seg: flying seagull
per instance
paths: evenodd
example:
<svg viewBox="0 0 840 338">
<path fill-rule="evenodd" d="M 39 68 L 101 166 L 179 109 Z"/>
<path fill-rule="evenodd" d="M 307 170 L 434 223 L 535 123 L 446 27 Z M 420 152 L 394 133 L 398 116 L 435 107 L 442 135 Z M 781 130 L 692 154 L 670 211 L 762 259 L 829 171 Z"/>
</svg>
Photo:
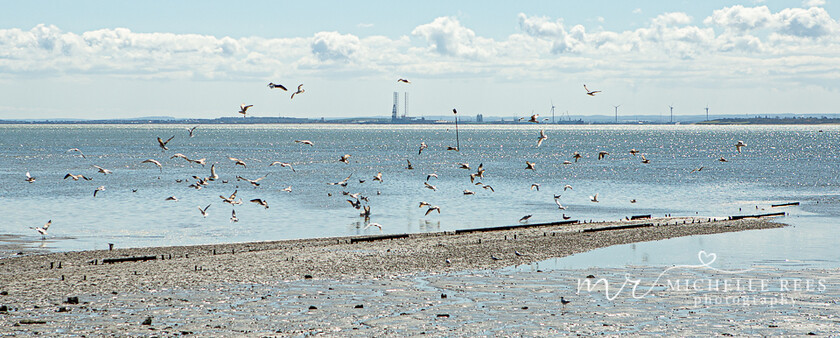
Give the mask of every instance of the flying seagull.
<svg viewBox="0 0 840 338">
<path fill-rule="evenodd" d="M 200 206 L 198 208 L 202 215 L 202 216 L 206 218 L 208 216 L 207 209 L 209 208 L 210 204 L 207 205 L 207 206 L 202 209 Z"/>
<path fill-rule="evenodd" d="M 159 168 L 162 173 L 162 166 L 160 162 L 156 160 L 152 159 L 148 159 L 141 162 L 142 163 L 150 163 L 154 164 L 159 167 Z"/>
<path fill-rule="evenodd" d="M 735 146 L 738 153 L 741 153 L 741 148 L 746 146 L 746 144 L 742 141 L 739 140 L 734 146 Z"/>
<path fill-rule="evenodd" d="M 590 201 L 593 202 L 599 202 L 598 198 L 599 194 L 597 192 L 594 196 L 590 196 Z"/>
<path fill-rule="evenodd" d="M 264 209 L 268 209 L 269 207 L 267 201 L 260 199 L 251 199 L 250 202 L 252 202 L 262 206 L 266 208 Z"/>
<path fill-rule="evenodd" d="M 292 93 L 290 99 L 293 99 L 296 94 L 300 94 L 306 91 L 302 88 L 303 84 L 300 84 L 297 88 L 296 92 Z"/>
<path fill-rule="evenodd" d="M 596 93 L 600 93 L 601 92 L 600 90 L 596 91 L 590 91 L 585 84 L 583 85 L 586 91 L 586 94 L 590 96 L 595 96 Z"/>
<path fill-rule="evenodd" d="M 401 82 L 409 84 L 412 83 L 407 79 L 401 78 L 397 80 L 397 82 Z"/>
<path fill-rule="evenodd" d="M 239 220 L 236 215 L 235 210 L 236 209 L 232 210 L 232 215 L 230 219 L 231 222 L 238 222 Z"/>
<path fill-rule="evenodd" d="M 40 227 L 30 227 L 30 229 L 33 229 L 42 235 L 42 239 L 44 239 L 47 234 L 47 231 L 51 224 L 51 220 L 49 220 L 44 226 Z"/>
<path fill-rule="evenodd" d="M 424 216 L 429 214 L 434 211 L 437 211 L 440 215 L 440 207 L 436 206 L 429 206 L 429 207 L 425 213 L 425 215 Z"/>
<path fill-rule="evenodd" d="M 299 143 L 307 145 L 314 146 L 314 143 L 312 141 L 306 140 L 296 140 L 293 142 L 298 143 Z"/>
<path fill-rule="evenodd" d="M 600 160 L 604 158 L 608 155 L 610 154 L 606 151 L 600 151 L 598 155 L 598 159 Z"/>
<path fill-rule="evenodd" d="M 253 106 L 254 105 L 247 105 L 243 103 L 240 106 L 240 110 L 238 113 L 242 114 L 244 119 L 245 116 L 246 118 L 247 111 L 249 108 Z"/>
<path fill-rule="evenodd" d="M 530 214 L 528 215 L 526 215 L 519 219 L 519 222 L 524 222 L 531 218 L 533 216 Z"/>
<path fill-rule="evenodd" d="M 70 148 L 72 149 L 68 149 L 67 152 L 77 152 L 82 156 L 80 157 L 86 158 L 85 156 L 80 149 L 76 148 Z"/>
<path fill-rule="evenodd" d="M 99 173 L 103 173 L 103 175 L 111 174 L 112 172 L 113 171 L 97 166 L 98 165 L 93 165 L 93 167 L 97 169 Z"/>
<path fill-rule="evenodd" d="M 284 90 L 282 91 L 287 91 L 287 88 L 284 86 L 280 84 L 276 84 L 272 82 L 268 84 L 268 87 L 272 89 L 277 88 Z"/>
<path fill-rule="evenodd" d="M 537 147 L 540 147 L 543 142 L 543 141 L 547 139 L 547 137 L 544 131 L 545 130 L 540 130 L 540 135 L 537 141 Z"/>
<path fill-rule="evenodd" d="M 344 154 L 346 155 L 341 156 L 339 160 L 339 162 L 343 162 L 344 163 L 349 164 L 349 158 L 352 156 L 348 154 Z"/>
<path fill-rule="evenodd" d="M 189 136 L 191 139 L 194 135 L 194 130 L 199 126 L 195 126 L 191 128 L 184 128 L 189 132 Z"/>
<path fill-rule="evenodd" d="M 245 181 L 249 183 L 255 187 L 257 187 L 260 185 L 259 181 L 267 177 L 268 174 L 264 175 L 264 176 L 253 180 L 245 178 L 241 176 L 236 176 L 237 180 L 241 180 Z"/>
<path fill-rule="evenodd" d="M 534 170 L 535 172 L 535 164 L 534 162 L 530 162 L 526 161 L 526 170 Z"/>
<path fill-rule="evenodd" d="M 167 146 L 167 144 L 175 137 L 174 135 L 168 139 L 165 141 L 164 141 L 159 137 L 157 137 L 157 142 L 159 143 L 159 147 L 164 151 L 169 149 Z"/>
<path fill-rule="evenodd" d="M 274 161 L 268 166 L 279 165 L 282 167 L 286 167 L 290 168 L 294 173 L 295 171 L 295 170 L 291 165 L 290 163 L 287 163 L 279 161 Z"/>
<path fill-rule="evenodd" d="M 246 168 L 247 168 L 246 163 L 243 161 L 239 159 L 231 157 L 227 157 L 229 158 L 229 160 L 233 161 L 235 165 L 240 165 Z M 212 170 L 212 165 L 211 168 Z"/>
<path fill-rule="evenodd" d="M 104 186 L 100 186 L 98 187 L 94 190 L 93 197 L 97 197 L 96 196 L 99 191 L 104 191 L 105 189 L 105 187 Z"/>
<path fill-rule="evenodd" d="M 64 179 L 71 178 L 75 181 L 78 181 L 80 178 L 88 181 L 93 179 L 89 178 L 88 178 L 81 174 L 77 175 L 74 175 L 69 173 L 65 175 Z"/>
<path fill-rule="evenodd" d="M 34 183 L 34 182 L 36 178 L 30 175 L 30 172 L 26 172 L 25 177 L 26 175 L 26 181 L 30 183 Z"/>
<path fill-rule="evenodd" d="M 422 154 L 422 151 L 427 148 L 427 144 L 426 146 L 425 142 L 421 142 L 421 144 L 419 150 L 418 155 Z"/>
</svg>

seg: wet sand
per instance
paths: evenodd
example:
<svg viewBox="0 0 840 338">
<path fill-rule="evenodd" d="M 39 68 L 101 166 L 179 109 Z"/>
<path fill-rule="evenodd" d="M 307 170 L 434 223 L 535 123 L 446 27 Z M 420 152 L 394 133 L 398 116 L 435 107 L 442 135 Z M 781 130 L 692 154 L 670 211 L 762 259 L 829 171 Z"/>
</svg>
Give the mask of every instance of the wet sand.
<svg viewBox="0 0 840 338">
<path fill-rule="evenodd" d="M 1 331 L 18 334 L 134 334 L 141 335 L 190 333 L 214 336 L 239 335 L 296 335 L 323 333 L 370 335 L 409 334 L 424 331 L 446 335 L 461 333 L 446 330 L 468 328 L 471 334 L 560 333 L 622 333 L 600 324 L 605 315 L 613 314 L 631 323 L 646 313 L 625 314 L 616 303 L 588 305 L 556 282 L 564 278 L 581 278 L 582 271 L 570 276 L 560 272 L 506 272 L 495 269 L 578 253 L 601 247 L 682 236 L 770 228 L 783 225 L 762 219 L 708 222 L 708 218 L 671 218 L 640 221 L 567 225 L 460 234 L 444 233 L 412 234 L 405 238 L 350 243 L 365 237 L 349 237 L 199 246 L 123 249 L 32 255 L 0 260 L 0 311 Z M 583 229 L 632 224 L 654 223 L 658 226 L 582 233 Z M 102 260 L 150 256 L 156 259 L 106 264 Z M 542 316 L 560 318 L 558 322 L 542 321 L 525 314 L 543 308 Z M 534 288 L 555 294 L 531 305 Z M 590 273 L 599 276 L 620 275 L 620 271 L 599 270 Z M 559 305 L 559 294 L 576 300 L 567 306 Z M 573 330 L 568 318 L 582 321 L 578 330 Z M 656 332 L 679 332 L 668 326 Z M 660 311 L 677 311 L 659 304 Z M 441 293 L 453 293 L 453 297 L 441 298 Z M 534 278 L 544 280 L 531 287 Z M 668 301 L 653 297 L 644 301 Z M 588 312 L 592 326 L 585 325 Z M 836 278 L 837 272 L 824 272 Z M 152 325 L 141 324 L 148 318 Z"/>
</svg>

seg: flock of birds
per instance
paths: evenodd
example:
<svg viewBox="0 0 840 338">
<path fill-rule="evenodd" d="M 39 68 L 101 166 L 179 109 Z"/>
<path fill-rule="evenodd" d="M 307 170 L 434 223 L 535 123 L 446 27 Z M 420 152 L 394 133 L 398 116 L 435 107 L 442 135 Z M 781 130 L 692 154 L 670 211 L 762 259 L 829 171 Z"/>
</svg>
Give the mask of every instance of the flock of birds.
<svg viewBox="0 0 840 338">
<path fill-rule="evenodd" d="M 364 228 L 376 227 L 382 231 L 383 225 L 370 221 L 371 213 L 370 198 L 358 192 L 341 191 L 341 195 L 351 207 L 359 211 L 359 216 L 364 219 Z M 209 176 L 193 175 L 188 187 L 199 190 L 213 182 L 221 180 L 216 171 L 216 162 L 210 165 Z M 490 192 L 496 192 L 493 187 L 482 182 L 487 171 L 482 162 L 474 171 L 467 175 L 471 185 Z M 231 195 L 218 195 L 222 203 L 233 207 L 243 204 L 242 199 L 237 197 L 239 190 L 235 189 Z M 439 190 L 433 183 L 440 177 L 435 171 L 424 175 L 423 187 L 433 191 Z M 443 212 L 441 207 L 425 201 L 419 201 L 419 208 L 426 208 L 424 216 Z M 269 176 L 267 175 L 252 179 L 235 174 L 236 182 L 244 182 L 256 188 L 260 187 L 260 182 Z M 180 153 L 170 155 L 169 159 L 182 159 L 190 164 L 207 165 L 206 158 L 192 159 Z M 157 136 L 157 146 L 164 152 L 170 150 L 169 145 L 175 137 L 174 135 L 165 140 Z M 93 178 L 80 174 L 67 173 L 63 179 L 91 181 Z M 293 173 L 297 171 L 290 162 L 274 161 L 267 166 L 271 167 L 277 165 L 283 168 L 287 168 Z M 331 186 L 348 187 L 352 173 L 340 181 L 325 183 Z M 155 165 L 163 173 L 164 164 L 152 157 L 138 163 Z M 549 138 L 543 128 L 536 139 L 536 147 L 540 147 Z M 563 161 L 562 165 L 571 165 L 577 162 L 584 156 L 580 153 L 575 151 L 570 160 Z M 51 224 L 51 220 L 42 227 L 29 227 L 38 232 L 44 239 Z M 247 169 L 248 165 L 244 160 L 228 156 L 234 168 L 239 166 Z M 635 157 L 639 154 L 643 165 L 651 162 L 646 156 L 636 149 L 630 149 L 629 154 Z M 261 198 L 253 198 L 248 201 L 269 210 L 269 202 Z M 91 163 L 91 168 L 104 175 L 113 174 L 113 171 Z M 206 218 L 213 203 L 197 207 L 201 216 Z M 560 211 L 568 208 L 561 203 L 561 194 L 554 194 L 554 202 Z M 351 154 L 344 154 L 335 159 L 339 163 L 350 164 Z M 524 170 L 537 171 L 537 162 L 525 161 Z M 384 182 L 383 173 L 380 171 L 369 179 L 373 182 Z M 315 147 L 315 143 L 309 140 L 293 140 L 302 146 Z M 82 158 L 88 158 L 79 148 L 70 148 L 67 153 L 76 153 Z M 425 142 L 421 141 L 416 155 L 421 156 L 428 146 Z M 469 171 L 473 170 L 469 163 L 456 163 L 457 168 Z M 272 82 L 268 84 L 269 88 L 287 91 L 286 87 Z M 239 222 L 235 208 L 231 208 L 230 222 Z M 95 199 L 100 192 L 105 191 L 105 185 L 100 185 L 92 192 Z M 241 104 L 239 113 L 245 116 L 251 105 Z M 604 160 L 610 153 L 606 151 L 598 151 L 597 160 Z M 540 124 L 539 114 L 530 116 L 529 123 Z M 739 154 L 746 144 L 739 140 L 734 146 Z M 26 182 L 36 183 L 36 178 L 26 171 Z M 593 203 L 600 202 L 598 193 L 589 196 L 589 201 Z M 186 129 L 190 138 L 195 136 L 196 126 Z M 415 169 L 410 159 L 406 159 L 407 165 L 402 169 L 409 170 Z M 529 189 L 539 191 L 542 186 L 538 183 L 532 183 Z M 601 90 L 593 91 L 584 86 L 587 95 L 594 96 Z M 291 98 L 304 92 L 301 83 Z M 518 222 L 527 222 L 533 215 L 529 214 L 520 218 Z M 477 193 L 465 188 L 462 193 L 467 196 Z M 179 201 L 176 196 L 168 196 L 165 201 Z M 566 184 L 562 191 L 573 190 L 573 186 Z M 409 80 L 400 78 L 396 82 L 410 84 Z M 458 147 L 447 146 L 448 151 L 459 151 Z M 280 191 L 291 193 L 293 188 L 289 186 Z M 360 185 L 368 180 L 356 177 Z M 700 167 L 690 172 L 701 172 L 705 167 Z M 728 162 L 723 156 L 717 161 Z M 177 184 L 188 180 L 176 179 Z M 571 217 L 563 213 L 563 220 Z M 453 108 L 453 113 L 457 114 L 457 110 Z M 630 203 L 637 202 L 633 198 Z M 333 196 L 331 191 L 327 196 Z M 228 179 L 221 182 L 228 183 Z"/>
</svg>

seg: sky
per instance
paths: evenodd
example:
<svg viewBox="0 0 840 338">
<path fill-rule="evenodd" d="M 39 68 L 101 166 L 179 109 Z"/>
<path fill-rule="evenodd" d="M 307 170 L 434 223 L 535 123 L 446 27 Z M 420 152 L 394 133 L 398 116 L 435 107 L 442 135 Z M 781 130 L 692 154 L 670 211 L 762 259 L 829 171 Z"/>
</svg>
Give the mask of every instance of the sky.
<svg viewBox="0 0 840 338">
<path fill-rule="evenodd" d="M 408 116 L 448 115 L 454 107 L 463 115 L 518 117 L 534 113 L 547 115 L 551 105 L 573 116 L 613 115 L 617 105 L 620 116 L 667 114 L 672 105 L 676 116 L 705 114 L 747 116 L 782 113 L 833 114 L 840 112 L 840 4 L 840 0 L 760 1 L 377 1 L 250 1 L 245 3 L 222 1 L 5 1 L 0 6 L 0 119 L 99 119 L 168 116 L 180 118 L 213 118 L 237 115 L 240 103 L 253 104 L 248 115 L 320 118 L 390 116 L 394 91 L 400 92 L 399 114 L 405 113 L 404 93 L 408 93 Z M 290 99 L 291 93 L 266 87 L 269 82 L 280 83 L 292 90 L 302 83 L 305 92 Z M 600 92 L 594 96 L 587 96 L 583 85 Z M 410 79 L 410 84 L 396 82 L 400 78 Z"/>
</svg>

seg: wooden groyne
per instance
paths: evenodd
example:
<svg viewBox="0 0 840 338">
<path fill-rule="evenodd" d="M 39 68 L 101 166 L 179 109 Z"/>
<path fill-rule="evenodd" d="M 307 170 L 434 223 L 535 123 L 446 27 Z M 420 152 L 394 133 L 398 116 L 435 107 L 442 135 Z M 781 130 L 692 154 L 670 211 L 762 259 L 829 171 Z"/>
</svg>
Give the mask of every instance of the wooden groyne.
<svg viewBox="0 0 840 338">
<path fill-rule="evenodd" d="M 769 217 L 784 216 L 787 214 L 784 212 L 779 212 L 775 213 L 756 214 L 750 215 L 743 215 L 729 216 L 728 219 L 731 220 L 737 220 L 747 218 L 754 218 Z"/>
</svg>

